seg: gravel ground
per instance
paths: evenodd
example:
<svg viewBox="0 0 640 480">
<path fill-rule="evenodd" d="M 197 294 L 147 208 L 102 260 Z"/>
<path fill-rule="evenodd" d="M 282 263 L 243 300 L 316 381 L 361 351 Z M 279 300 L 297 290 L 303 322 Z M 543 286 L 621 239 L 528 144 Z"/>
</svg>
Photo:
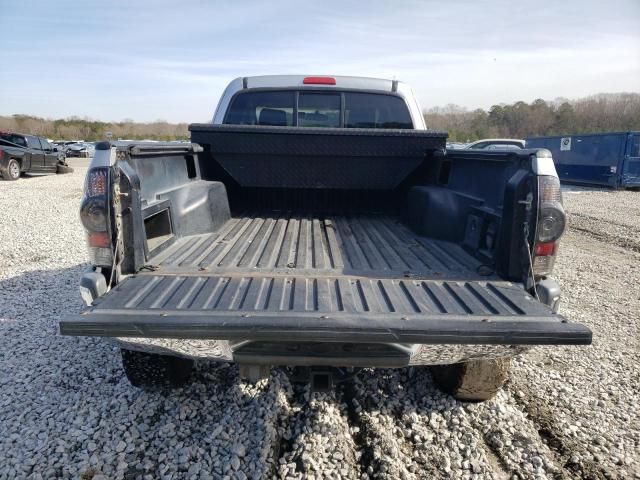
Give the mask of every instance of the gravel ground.
<svg viewBox="0 0 640 480">
<path fill-rule="evenodd" d="M 236 366 L 200 364 L 192 385 L 179 391 L 150 393 L 131 387 L 122 373 L 118 352 L 102 340 L 56 336 L 59 317 L 82 307 L 76 285 L 85 261 L 84 237 L 76 216 L 85 168 L 80 165 L 72 175 L 29 178 L 0 185 L 0 478 L 76 478 L 100 480 L 108 478 L 402 478 L 640 478 L 640 416 L 636 396 L 640 388 L 640 248 L 640 193 L 575 190 L 564 192 L 572 226 L 564 238 L 556 271 L 565 292 L 561 313 L 594 329 L 593 347 L 540 348 L 516 360 L 508 387 L 493 400 L 482 404 L 463 404 L 439 392 L 424 369 L 365 371 L 356 381 L 339 386 L 334 393 L 310 393 L 307 387 L 292 385 L 284 371 L 274 368 L 270 379 L 253 386 L 239 381 Z"/>
</svg>

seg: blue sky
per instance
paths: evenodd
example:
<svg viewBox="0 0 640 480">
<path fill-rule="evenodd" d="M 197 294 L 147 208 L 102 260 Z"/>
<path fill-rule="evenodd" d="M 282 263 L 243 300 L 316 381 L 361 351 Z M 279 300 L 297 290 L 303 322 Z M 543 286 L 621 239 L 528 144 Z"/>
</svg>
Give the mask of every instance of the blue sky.
<svg viewBox="0 0 640 480">
<path fill-rule="evenodd" d="M 640 91 L 640 0 L 625 0 L 417 1 L 336 1 L 308 2 L 283 0 L 228 2 L 183 0 L 99 1 L 0 0 L 0 114 L 26 113 L 53 118 L 75 115 L 110 121 L 128 118 L 145 122 L 158 119 L 191 122 L 208 120 L 225 85 L 236 76 L 287 73 L 359 75 L 399 79 L 411 84 L 424 108 L 452 103 L 472 108 L 519 100 L 574 98 L 600 92 Z"/>
</svg>

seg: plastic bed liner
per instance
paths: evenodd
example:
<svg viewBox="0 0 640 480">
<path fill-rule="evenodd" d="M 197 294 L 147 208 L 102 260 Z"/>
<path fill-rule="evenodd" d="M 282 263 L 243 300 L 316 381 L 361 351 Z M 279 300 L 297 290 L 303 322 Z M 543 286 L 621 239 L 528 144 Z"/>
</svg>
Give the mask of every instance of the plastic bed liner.
<svg viewBox="0 0 640 480">
<path fill-rule="evenodd" d="M 62 334 L 177 338 L 318 341 L 501 344 L 588 344 L 591 339 L 591 332 L 583 326 L 569 323 L 529 295 L 520 285 L 479 274 L 481 263 L 456 244 L 431 239 L 417 235 L 397 219 L 389 216 L 326 217 L 317 215 L 297 216 L 282 215 L 248 215 L 232 218 L 216 233 L 182 238 L 151 261 L 151 269 L 127 278 L 83 313 L 60 323 Z"/>
<path fill-rule="evenodd" d="M 284 212 L 267 214 L 246 214 L 231 219 L 216 233 L 185 237 L 151 261 L 160 271 L 177 273 L 199 271 L 242 273 L 290 273 L 294 271 L 299 275 L 336 274 L 377 276 L 384 278 L 416 276 L 420 278 L 475 278 L 481 263 L 454 243 L 439 241 L 416 235 L 396 217 L 381 215 L 332 216 L 310 215 L 293 215 Z"/>
</svg>

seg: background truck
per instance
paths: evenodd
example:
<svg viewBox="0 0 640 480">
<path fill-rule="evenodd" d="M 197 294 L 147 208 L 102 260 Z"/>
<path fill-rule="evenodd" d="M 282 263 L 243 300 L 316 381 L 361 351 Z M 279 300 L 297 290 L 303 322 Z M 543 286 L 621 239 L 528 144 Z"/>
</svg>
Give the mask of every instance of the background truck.
<svg viewBox="0 0 640 480">
<path fill-rule="evenodd" d="M 437 383 L 460 399 L 483 400 L 495 394 L 506 378 L 510 358 L 536 345 L 590 344 L 591 332 L 584 326 L 569 322 L 557 313 L 560 296 L 558 284 L 550 277 L 565 224 L 559 182 L 548 150 L 486 151 L 445 150 L 446 133 L 426 131 L 419 106 L 409 88 L 401 82 L 353 77 L 268 76 L 235 79 L 224 92 L 211 124 L 191 124 L 192 144 L 98 144 L 87 178 L 80 214 L 88 236 L 91 266 L 81 279 L 81 292 L 88 306 L 82 313 L 60 321 L 61 334 L 111 337 L 122 348 L 123 366 L 130 381 L 137 386 L 180 385 L 188 379 L 194 360 L 203 358 L 238 362 L 241 374 L 254 380 L 265 375 L 272 364 L 305 367 L 315 388 L 325 388 L 363 367 L 431 366 Z"/>
<path fill-rule="evenodd" d="M 65 155 L 43 137 L 6 132 L 0 132 L 0 176 L 5 180 L 17 180 L 22 173 L 36 174 L 59 173 L 69 173 L 74 170 L 66 164 Z"/>
<path fill-rule="evenodd" d="M 635 189 L 640 188 L 640 132 L 629 131 L 592 134 L 585 134 L 558 136 L 534 137 L 526 139 L 527 148 L 544 148 L 552 152 L 553 157 L 557 171 L 562 182 L 578 184 L 606 186 L 612 188 L 626 188 Z"/>
</svg>

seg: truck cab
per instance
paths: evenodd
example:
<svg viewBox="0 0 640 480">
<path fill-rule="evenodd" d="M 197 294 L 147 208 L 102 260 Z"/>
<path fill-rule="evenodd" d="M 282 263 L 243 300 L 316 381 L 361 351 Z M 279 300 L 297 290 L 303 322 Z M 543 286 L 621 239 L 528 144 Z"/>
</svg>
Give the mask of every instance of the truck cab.
<svg viewBox="0 0 640 480">
<path fill-rule="evenodd" d="M 404 128 L 425 130 L 426 126 L 418 103 L 410 87 L 400 81 L 361 77 L 331 76 L 270 75 L 264 76 L 235 78 L 226 88 L 218 104 L 212 120 L 212 124 L 261 124 L 275 123 L 279 126 L 293 126 L 351 128 Z M 277 111 L 265 115 L 280 115 L 283 111 L 286 116 L 275 119 L 263 118 L 261 123 L 259 114 L 263 108 Z M 249 118 L 242 117 L 250 111 L 250 105 L 256 107 L 256 115 Z"/>
</svg>

